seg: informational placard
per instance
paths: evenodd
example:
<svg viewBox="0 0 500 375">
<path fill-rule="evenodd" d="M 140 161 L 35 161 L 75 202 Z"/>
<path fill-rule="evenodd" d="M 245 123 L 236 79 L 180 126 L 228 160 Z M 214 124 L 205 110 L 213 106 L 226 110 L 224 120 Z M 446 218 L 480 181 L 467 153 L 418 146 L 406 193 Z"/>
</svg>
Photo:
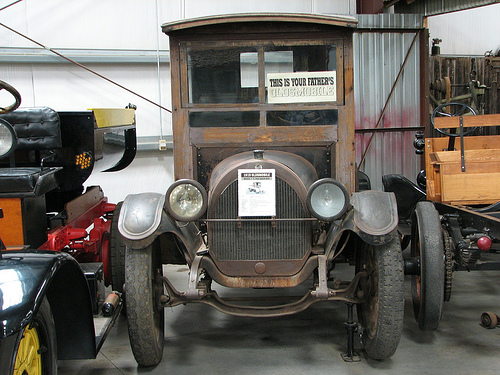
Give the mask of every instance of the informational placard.
<svg viewBox="0 0 500 375">
<path fill-rule="evenodd" d="M 335 102 L 337 99 L 336 91 L 337 93 L 336 71 L 326 71 L 322 72 L 302 72 L 280 73 L 267 73 L 268 103 L 300 103 L 323 102 Z"/>
<path fill-rule="evenodd" d="M 238 216 L 243 217 L 272 216 L 276 216 L 276 200 L 275 169 L 240 169 L 238 172 Z"/>
</svg>

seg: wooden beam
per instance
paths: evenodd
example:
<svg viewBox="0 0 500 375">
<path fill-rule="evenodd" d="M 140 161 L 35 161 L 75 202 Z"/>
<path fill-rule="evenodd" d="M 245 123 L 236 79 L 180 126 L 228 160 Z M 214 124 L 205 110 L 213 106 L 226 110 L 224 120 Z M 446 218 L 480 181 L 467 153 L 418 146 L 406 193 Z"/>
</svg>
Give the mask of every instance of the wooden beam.
<svg viewBox="0 0 500 375">
<path fill-rule="evenodd" d="M 476 115 L 478 116 L 469 115 L 463 116 L 463 126 L 466 127 L 498 126 L 500 126 L 500 114 L 492 114 L 488 115 Z M 434 118 L 434 128 L 439 129 L 448 128 L 446 129 L 456 128 L 460 128 L 460 116 L 453 116 L 449 117 L 438 117 Z"/>
</svg>

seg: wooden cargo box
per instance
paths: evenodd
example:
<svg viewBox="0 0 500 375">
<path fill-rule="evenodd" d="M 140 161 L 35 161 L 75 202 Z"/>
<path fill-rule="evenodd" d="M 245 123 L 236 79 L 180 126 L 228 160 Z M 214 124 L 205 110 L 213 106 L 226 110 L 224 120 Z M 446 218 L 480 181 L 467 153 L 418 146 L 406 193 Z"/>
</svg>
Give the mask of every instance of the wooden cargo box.
<svg viewBox="0 0 500 375">
<path fill-rule="evenodd" d="M 500 201 L 500 134 L 491 136 L 465 136 L 463 140 L 464 152 L 462 153 L 460 137 L 456 137 L 452 150 L 449 150 L 449 137 L 433 138 L 425 139 L 425 154 L 427 185 L 427 198 L 432 201 L 457 205 L 490 204 Z M 500 125 L 500 115 L 493 115 L 465 116 L 462 119 L 463 127 L 486 126 Z M 460 117 L 443 117 L 435 118 L 434 128 L 450 129 L 460 127 Z"/>
</svg>

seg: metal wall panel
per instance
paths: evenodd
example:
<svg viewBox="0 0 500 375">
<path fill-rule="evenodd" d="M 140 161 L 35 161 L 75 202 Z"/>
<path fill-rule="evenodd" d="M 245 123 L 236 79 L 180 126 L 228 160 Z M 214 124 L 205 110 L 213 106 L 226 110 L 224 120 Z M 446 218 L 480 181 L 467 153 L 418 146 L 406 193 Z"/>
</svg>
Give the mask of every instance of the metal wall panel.
<svg viewBox="0 0 500 375">
<path fill-rule="evenodd" d="M 382 191 L 382 176 L 386 174 L 402 174 L 413 181 L 420 168 L 420 159 L 416 156 L 412 145 L 415 133 L 414 128 L 421 126 L 420 111 L 420 58 L 418 38 L 413 41 L 421 26 L 421 18 L 407 15 L 397 15 L 386 14 L 382 15 L 359 15 L 360 27 L 354 38 L 355 109 L 356 141 L 356 159 L 359 167 L 362 157 L 366 153 L 364 161 L 360 167 L 371 179 L 372 188 Z M 397 84 L 393 86 L 407 55 L 407 62 Z M 379 121 L 378 129 L 383 131 L 373 131 Z M 387 107 L 383 117 L 381 114 L 385 106 Z M 412 128 L 407 131 L 403 128 Z"/>
<path fill-rule="evenodd" d="M 427 16 L 448 13 L 492 4 L 499 3 L 499 0 L 424 0 L 416 1 L 409 4 L 405 1 L 398 2 L 395 6 L 395 12 L 400 13 L 416 13 Z"/>
</svg>

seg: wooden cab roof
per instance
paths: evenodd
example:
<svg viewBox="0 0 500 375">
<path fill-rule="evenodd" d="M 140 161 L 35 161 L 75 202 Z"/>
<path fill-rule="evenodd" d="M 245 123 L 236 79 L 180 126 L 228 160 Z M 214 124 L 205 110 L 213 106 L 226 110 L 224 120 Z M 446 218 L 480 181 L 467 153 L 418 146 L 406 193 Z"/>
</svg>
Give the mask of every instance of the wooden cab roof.
<svg viewBox="0 0 500 375">
<path fill-rule="evenodd" d="M 162 31 L 168 35 L 180 32 L 189 33 L 196 32 L 201 28 L 210 27 L 211 29 L 216 28 L 224 28 L 231 24 L 254 26 L 257 30 L 259 24 L 265 23 L 269 24 L 276 23 L 288 23 L 291 25 L 303 25 L 307 24 L 328 27 L 339 27 L 356 28 L 358 23 L 357 19 L 350 16 L 324 15 L 301 13 L 243 13 L 241 14 L 218 15 L 196 18 L 175 21 L 166 23 L 162 25 Z"/>
</svg>

